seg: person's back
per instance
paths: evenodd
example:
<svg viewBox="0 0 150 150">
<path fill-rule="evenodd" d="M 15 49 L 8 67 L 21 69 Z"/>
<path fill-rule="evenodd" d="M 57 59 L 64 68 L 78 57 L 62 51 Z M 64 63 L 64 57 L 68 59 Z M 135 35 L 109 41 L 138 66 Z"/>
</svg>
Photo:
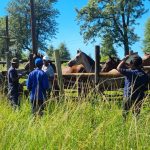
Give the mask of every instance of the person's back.
<svg viewBox="0 0 150 150">
<path fill-rule="evenodd" d="M 30 91 L 31 89 L 31 94 L 30 96 L 31 100 L 36 100 L 36 99 L 40 100 L 44 100 L 46 96 L 46 91 L 49 87 L 48 83 L 48 79 L 46 73 L 40 69 L 36 68 L 36 69 L 32 71 L 29 75 L 28 85 L 27 86 Z"/>
<path fill-rule="evenodd" d="M 123 66 L 126 62 L 127 59 L 129 59 L 129 56 L 125 56 L 127 57 L 123 59 L 118 66 L 117 69 L 121 74 L 125 76 L 124 96 L 123 111 L 123 115 L 125 119 L 126 117 L 126 115 L 131 107 L 133 106 L 133 111 L 137 116 L 140 112 L 140 110 L 143 102 L 144 94 L 144 93 L 148 86 L 148 82 L 149 82 L 148 76 L 142 69 L 142 58 L 138 56 L 134 56 L 132 60 L 130 62 L 131 69 L 124 69 Z"/>
<path fill-rule="evenodd" d="M 148 75 L 141 69 L 120 69 L 120 72 L 125 76 L 125 80 L 124 95 L 125 97 L 135 100 L 140 100 L 144 98 L 144 93 L 147 88 L 148 80 Z"/>
<path fill-rule="evenodd" d="M 45 72 L 41 70 L 43 63 L 42 59 L 38 58 L 35 60 L 35 64 L 37 68 L 30 73 L 28 77 L 27 83 L 27 87 L 30 92 L 30 97 L 32 108 L 32 112 L 33 114 L 37 113 L 41 115 L 43 114 L 44 107 L 44 103 L 46 99 L 46 89 L 47 91 L 49 87 L 48 78 Z"/>
</svg>

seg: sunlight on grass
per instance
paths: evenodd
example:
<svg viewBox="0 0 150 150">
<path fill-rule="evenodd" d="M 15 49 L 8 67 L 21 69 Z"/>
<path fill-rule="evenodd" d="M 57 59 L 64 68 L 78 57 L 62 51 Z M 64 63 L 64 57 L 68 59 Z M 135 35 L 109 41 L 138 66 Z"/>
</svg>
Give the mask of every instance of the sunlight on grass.
<svg viewBox="0 0 150 150">
<path fill-rule="evenodd" d="M 149 141 L 150 133 L 149 127 L 150 121 L 150 109 L 143 109 L 139 121 L 130 115 L 128 121 L 125 123 L 122 118 L 122 110 L 120 106 L 115 103 L 105 101 L 104 103 L 101 99 L 101 96 L 97 95 L 91 95 L 86 98 L 79 98 L 77 102 L 68 97 L 60 99 L 59 101 L 53 98 L 51 98 L 47 104 L 47 109 L 46 109 L 43 117 L 39 118 L 34 118 L 31 113 L 29 100 L 23 99 L 22 101 L 20 110 L 14 111 L 9 105 L 5 97 L 1 96 L 0 101 L 0 133 L 2 138 L 0 140 L 0 145 L 1 149 L 43 149 L 90 149 L 133 149 L 149 149 L 150 145 L 150 139 Z"/>
</svg>

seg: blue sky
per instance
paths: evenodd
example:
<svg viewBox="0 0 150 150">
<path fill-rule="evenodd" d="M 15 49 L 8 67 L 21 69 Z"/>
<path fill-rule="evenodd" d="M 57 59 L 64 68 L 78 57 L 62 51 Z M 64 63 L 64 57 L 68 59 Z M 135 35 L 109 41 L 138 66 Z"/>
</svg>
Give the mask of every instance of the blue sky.
<svg viewBox="0 0 150 150">
<path fill-rule="evenodd" d="M 75 22 L 76 16 L 75 8 L 81 8 L 87 4 L 88 0 L 58 0 L 57 4 L 55 6 L 59 11 L 60 12 L 60 16 L 57 19 L 59 31 L 57 35 L 56 34 L 56 39 L 53 39 L 52 42 L 49 43 L 49 45 L 52 44 L 56 49 L 60 43 L 63 42 L 65 43 L 67 47 L 70 52 L 71 56 L 72 57 L 76 55 L 76 50 L 80 48 L 82 50 L 86 53 L 92 55 L 90 56 L 94 57 L 94 49 L 95 45 L 101 44 L 99 42 L 91 44 L 92 43 L 90 43 L 86 45 L 83 41 L 81 34 L 80 36 L 80 32 L 79 25 L 78 27 L 76 20 Z M 142 41 L 144 36 L 144 32 L 145 24 L 148 18 L 149 16 L 150 18 L 150 10 L 147 14 L 143 15 L 143 17 L 137 21 L 141 24 L 137 26 L 136 27 L 135 31 L 140 37 L 140 41 L 133 45 L 132 48 L 134 51 L 138 51 L 139 55 L 142 56 L 143 54 L 141 48 L 142 50 Z M 7 4 L 10 0 L 0 0 L 0 16 L 4 16 L 7 14 L 5 9 Z M 119 48 L 121 49 L 118 49 L 118 55 L 122 58 L 124 54 L 123 52 L 123 48 Z M 150 4 L 150 2 L 147 0 L 146 0 L 145 4 L 146 8 L 149 8 Z"/>
</svg>

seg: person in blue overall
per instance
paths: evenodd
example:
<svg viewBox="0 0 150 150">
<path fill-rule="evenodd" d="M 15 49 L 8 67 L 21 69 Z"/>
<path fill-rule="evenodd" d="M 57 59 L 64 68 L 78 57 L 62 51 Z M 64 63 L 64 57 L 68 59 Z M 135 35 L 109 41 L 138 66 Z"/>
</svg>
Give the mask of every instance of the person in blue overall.
<svg viewBox="0 0 150 150">
<path fill-rule="evenodd" d="M 130 65 L 131 69 L 124 69 L 123 67 L 128 59 L 129 57 L 129 55 L 128 55 L 121 61 L 117 68 L 117 69 L 121 74 L 125 76 L 124 94 L 123 107 L 123 116 L 126 121 L 127 114 L 132 106 L 132 111 L 135 116 L 138 116 L 140 113 L 141 108 L 143 101 L 144 96 L 145 96 L 144 92 L 147 90 L 148 86 L 149 78 L 148 80 L 148 75 L 143 71 L 142 66 L 142 58 L 137 55 L 136 54 L 130 62 Z"/>
<path fill-rule="evenodd" d="M 27 81 L 27 87 L 30 92 L 30 99 L 32 107 L 32 113 L 35 114 L 43 115 L 43 112 L 45 105 L 44 103 L 46 99 L 46 92 L 49 88 L 49 83 L 48 78 L 46 74 L 43 70 L 41 70 L 43 63 L 42 59 L 41 58 L 37 58 L 35 61 L 36 70 L 35 68 L 29 75 Z"/>
<path fill-rule="evenodd" d="M 21 105 L 20 104 L 18 97 L 19 97 L 19 76 L 17 70 L 16 70 L 19 66 L 19 60 L 17 58 L 13 58 L 11 62 L 11 66 L 8 71 L 7 75 L 8 83 L 8 93 L 7 95 L 10 102 L 13 107 L 16 108 Z"/>
</svg>

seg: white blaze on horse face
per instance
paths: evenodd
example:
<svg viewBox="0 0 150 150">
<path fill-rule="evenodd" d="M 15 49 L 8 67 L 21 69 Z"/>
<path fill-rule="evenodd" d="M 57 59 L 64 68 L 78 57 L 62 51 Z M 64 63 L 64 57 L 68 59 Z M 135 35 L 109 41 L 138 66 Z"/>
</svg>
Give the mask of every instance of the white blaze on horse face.
<svg viewBox="0 0 150 150">
<path fill-rule="evenodd" d="M 75 58 L 71 59 L 68 63 L 69 66 L 71 67 L 75 65 L 79 65 L 82 64 L 82 58 L 81 60 L 80 56 L 81 58 L 80 53 L 78 53 Z"/>
<path fill-rule="evenodd" d="M 74 60 L 76 63 L 76 65 L 78 65 L 82 64 L 82 59 L 81 52 L 77 54 Z"/>
<path fill-rule="evenodd" d="M 91 70 L 95 67 L 91 66 L 91 65 L 85 53 L 81 52 L 79 52 L 74 59 L 70 60 L 68 63 L 69 66 L 77 65 L 81 65 L 81 63 L 84 67 L 87 73 L 88 72 L 94 72 L 94 70 Z"/>
</svg>

